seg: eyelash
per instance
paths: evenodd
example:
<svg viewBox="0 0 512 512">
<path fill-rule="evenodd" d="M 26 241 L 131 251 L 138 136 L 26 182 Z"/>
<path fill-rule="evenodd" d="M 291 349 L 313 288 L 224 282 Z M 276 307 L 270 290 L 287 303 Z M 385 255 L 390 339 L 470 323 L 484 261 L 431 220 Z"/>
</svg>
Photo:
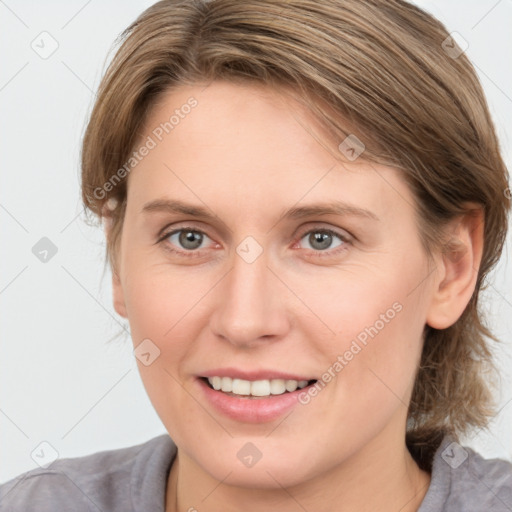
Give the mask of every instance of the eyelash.
<svg viewBox="0 0 512 512">
<path fill-rule="evenodd" d="M 314 228 L 307 231 L 303 232 L 298 239 L 299 243 L 306 235 L 313 233 L 325 233 L 338 238 L 341 240 L 342 244 L 333 250 L 323 250 L 325 251 L 311 249 L 308 251 L 312 251 L 316 257 L 323 257 L 336 255 L 347 250 L 347 245 L 351 243 L 349 238 L 338 232 L 328 228 Z M 170 251 L 172 253 L 189 257 L 202 257 L 201 250 L 191 250 L 187 251 L 183 250 L 178 250 L 165 243 L 170 236 L 183 231 L 188 231 L 211 238 L 205 232 L 193 227 L 187 226 L 181 226 L 164 234 L 157 240 L 157 244 L 163 243 L 166 250 Z"/>
</svg>

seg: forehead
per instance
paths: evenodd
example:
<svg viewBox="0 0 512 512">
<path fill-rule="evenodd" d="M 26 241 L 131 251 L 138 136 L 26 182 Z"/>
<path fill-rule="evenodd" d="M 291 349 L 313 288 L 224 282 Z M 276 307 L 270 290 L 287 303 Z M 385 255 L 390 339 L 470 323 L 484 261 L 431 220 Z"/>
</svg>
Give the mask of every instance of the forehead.
<svg viewBox="0 0 512 512">
<path fill-rule="evenodd" d="M 345 200 L 372 209 L 377 215 L 396 210 L 401 214 L 412 205 L 413 201 L 407 187 L 395 169 L 365 162 L 361 159 L 351 162 L 336 160 L 326 148 L 327 139 L 323 138 L 319 124 L 310 113 L 289 95 L 258 84 L 242 85 L 214 81 L 211 85 L 182 86 L 165 94 L 154 104 L 146 121 L 139 147 L 145 144 L 152 147 L 129 174 L 128 193 L 131 201 L 140 204 L 167 194 L 196 202 L 201 199 L 224 203 L 238 210 L 238 215 L 301 202 L 324 200 Z"/>
</svg>

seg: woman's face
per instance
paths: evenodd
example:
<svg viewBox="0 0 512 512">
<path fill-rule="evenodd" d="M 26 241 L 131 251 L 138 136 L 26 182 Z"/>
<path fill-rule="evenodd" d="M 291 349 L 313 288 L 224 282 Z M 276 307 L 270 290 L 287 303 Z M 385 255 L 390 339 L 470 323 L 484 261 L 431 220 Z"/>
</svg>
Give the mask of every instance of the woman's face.
<svg viewBox="0 0 512 512">
<path fill-rule="evenodd" d="M 114 279 L 115 309 L 129 320 L 141 376 L 151 401 L 185 461 L 220 481 L 228 476 L 230 483 L 253 486 L 288 486 L 310 479 L 353 457 L 383 457 L 403 441 L 409 399 L 422 347 L 422 334 L 432 297 L 433 281 L 415 222 L 412 195 L 396 169 L 362 162 L 357 145 L 351 152 L 349 139 L 340 148 L 353 160 L 337 161 L 307 130 L 314 122 L 300 106 L 264 87 L 213 82 L 210 86 L 181 87 L 165 95 L 152 110 L 139 144 L 136 164 L 129 174 L 127 207 L 121 241 L 119 281 Z M 206 375 L 216 387 L 234 385 L 236 394 L 208 387 Z M 314 379 L 318 382 L 293 392 L 284 392 L 287 382 L 290 390 Z M 247 398 L 249 392 L 262 396 Z"/>
</svg>

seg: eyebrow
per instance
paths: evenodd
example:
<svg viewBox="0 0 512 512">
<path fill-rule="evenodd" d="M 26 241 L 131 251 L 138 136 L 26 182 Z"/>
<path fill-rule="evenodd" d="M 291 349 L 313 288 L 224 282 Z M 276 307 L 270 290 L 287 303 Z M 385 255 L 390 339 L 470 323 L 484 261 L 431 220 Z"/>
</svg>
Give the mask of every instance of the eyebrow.
<svg viewBox="0 0 512 512">
<path fill-rule="evenodd" d="M 328 215 L 353 216 L 371 219 L 376 221 L 380 220 L 375 213 L 369 210 L 352 205 L 342 201 L 335 201 L 331 202 L 315 204 L 294 207 L 284 212 L 280 219 L 298 219 L 311 216 Z M 210 209 L 176 200 L 163 199 L 158 199 L 145 203 L 140 213 L 162 212 L 183 214 L 205 219 L 214 219 L 219 217 L 208 210 Z"/>
</svg>

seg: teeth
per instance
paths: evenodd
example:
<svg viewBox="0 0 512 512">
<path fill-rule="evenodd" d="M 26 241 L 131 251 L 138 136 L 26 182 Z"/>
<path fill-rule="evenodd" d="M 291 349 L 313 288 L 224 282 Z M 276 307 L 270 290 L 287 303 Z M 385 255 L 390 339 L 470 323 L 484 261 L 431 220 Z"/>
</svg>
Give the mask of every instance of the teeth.
<svg viewBox="0 0 512 512">
<path fill-rule="evenodd" d="M 285 380 L 281 379 L 275 379 L 270 381 L 270 393 L 275 395 L 284 393 L 286 389 L 285 384 Z"/>
<path fill-rule="evenodd" d="M 279 395 L 287 392 L 294 392 L 297 388 L 301 389 L 307 386 L 308 380 L 302 380 L 300 381 L 279 379 L 251 381 L 240 379 L 232 379 L 228 377 L 215 376 L 208 378 L 208 381 L 215 390 L 220 390 L 227 393 L 231 393 L 239 395 L 249 395 L 263 397 L 261 396 Z"/>
<path fill-rule="evenodd" d="M 237 379 L 233 379 L 232 382 L 232 392 L 236 394 L 243 395 L 250 395 L 251 393 L 251 382 L 246 380 Z"/>
<path fill-rule="evenodd" d="M 285 383 L 286 390 L 289 392 L 292 392 L 296 390 L 298 386 L 298 382 L 294 380 L 286 380 Z"/>
<path fill-rule="evenodd" d="M 223 377 L 222 376 L 220 389 L 225 392 L 232 392 L 232 379 L 228 377 Z"/>
<path fill-rule="evenodd" d="M 270 380 L 258 380 L 250 383 L 250 387 L 251 395 L 256 396 L 268 396 L 271 394 L 270 389 Z M 247 382 L 249 381 L 244 381 Z"/>
<path fill-rule="evenodd" d="M 210 383 L 215 390 L 217 390 L 221 389 L 222 381 L 223 380 L 219 377 L 216 376 L 210 379 L 209 380 Z"/>
</svg>

